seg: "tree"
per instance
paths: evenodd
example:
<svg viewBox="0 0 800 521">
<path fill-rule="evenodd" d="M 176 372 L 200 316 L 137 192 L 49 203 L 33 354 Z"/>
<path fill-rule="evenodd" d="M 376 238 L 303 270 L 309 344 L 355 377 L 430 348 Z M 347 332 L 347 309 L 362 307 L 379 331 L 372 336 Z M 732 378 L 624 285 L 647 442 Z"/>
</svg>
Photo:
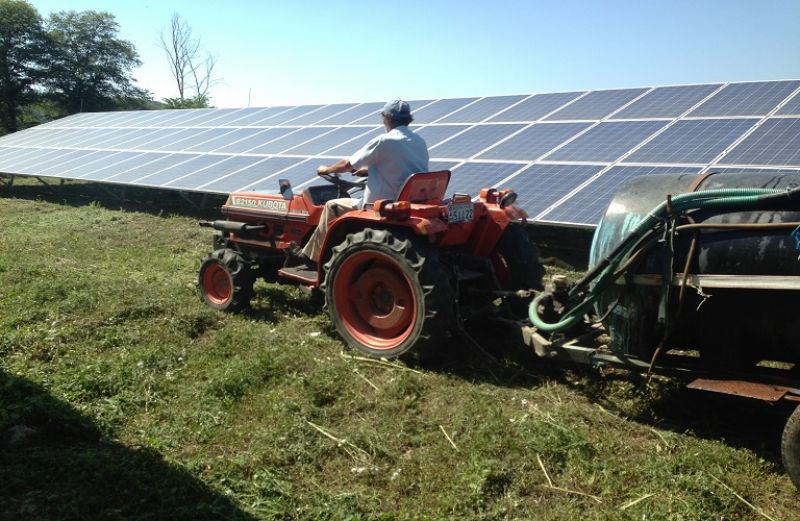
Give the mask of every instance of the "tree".
<svg viewBox="0 0 800 521">
<path fill-rule="evenodd" d="M 33 86 L 42 73 L 44 66 L 46 43 L 40 15 L 30 4 L 21 0 L 0 0 L 0 123 L 6 132 L 12 132 L 18 130 L 18 120 L 23 106 L 36 99 L 37 94 Z"/>
<path fill-rule="evenodd" d="M 176 82 L 178 93 L 178 98 L 166 98 L 167 102 L 171 107 L 182 108 L 187 102 L 193 106 L 208 106 L 211 87 L 217 82 L 213 77 L 213 72 L 216 65 L 216 58 L 208 52 L 201 56 L 201 42 L 199 38 L 194 38 L 191 27 L 178 13 L 173 13 L 169 28 L 160 32 L 160 45 L 167 57 L 171 73 Z"/>
<path fill-rule="evenodd" d="M 149 99 L 149 93 L 133 85 L 132 69 L 141 64 L 133 44 L 118 37 L 118 26 L 113 15 L 107 12 L 87 11 L 80 12 L 65 11 L 52 14 L 46 24 L 47 32 L 52 44 L 52 54 L 50 70 L 46 82 L 50 96 L 65 108 L 69 113 L 143 107 Z"/>
</svg>

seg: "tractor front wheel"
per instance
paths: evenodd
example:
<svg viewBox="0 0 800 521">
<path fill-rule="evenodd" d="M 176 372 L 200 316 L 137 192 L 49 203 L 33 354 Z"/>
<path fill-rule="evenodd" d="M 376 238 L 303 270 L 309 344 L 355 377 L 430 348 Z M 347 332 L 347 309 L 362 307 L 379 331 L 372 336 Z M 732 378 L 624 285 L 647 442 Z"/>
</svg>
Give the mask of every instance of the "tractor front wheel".
<svg viewBox="0 0 800 521">
<path fill-rule="evenodd" d="M 784 428 L 781 441 L 781 451 L 784 467 L 796 487 L 800 488 L 800 406 L 798 406 L 790 416 Z"/>
<path fill-rule="evenodd" d="M 250 266 L 240 254 L 230 249 L 220 249 L 211 253 L 204 259 L 198 272 L 197 286 L 202 300 L 208 305 L 213 308 L 226 311 L 235 311 L 245 308 L 249 305 L 253 295 L 253 285 L 256 277 Z"/>
<path fill-rule="evenodd" d="M 326 275 L 324 285 L 326 302 L 331 318 L 340 334 L 351 347 L 371 357 L 380 358 L 393 358 L 412 353 L 420 355 L 450 331 L 453 317 L 452 307 L 453 295 L 449 275 L 439 261 L 436 249 L 416 238 L 386 230 L 366 229 L 360 232 L 348 235 L 344 242 L 334 248 L 330 261 L 325 264 Z"/>
</svg>

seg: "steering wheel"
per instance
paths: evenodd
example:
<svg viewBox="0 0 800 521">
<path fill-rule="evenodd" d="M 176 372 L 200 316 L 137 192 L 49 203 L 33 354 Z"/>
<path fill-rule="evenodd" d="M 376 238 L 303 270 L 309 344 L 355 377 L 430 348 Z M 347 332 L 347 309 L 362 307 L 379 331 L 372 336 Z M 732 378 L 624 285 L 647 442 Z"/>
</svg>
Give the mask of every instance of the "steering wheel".
<svg viewBox="0 0 800 521">
<path fill-rule="evenodd" d="M 343 179 L 339 174 L 322 174 L 320 177 L 337 187 L 338 191 L 340 197 L 350 197 L 350 191 L 353 190 L 358 191 L 363 190 L 366 183 L 366 178 L 359 179 L 358 181 L 351 181 Z"/>
</svg>

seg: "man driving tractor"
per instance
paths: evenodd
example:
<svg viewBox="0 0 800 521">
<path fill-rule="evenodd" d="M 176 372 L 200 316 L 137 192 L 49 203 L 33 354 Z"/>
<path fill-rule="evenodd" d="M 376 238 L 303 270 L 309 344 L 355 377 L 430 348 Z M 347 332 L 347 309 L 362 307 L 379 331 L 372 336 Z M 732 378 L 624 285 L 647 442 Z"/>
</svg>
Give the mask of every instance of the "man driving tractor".
<svg viewBox="0 0 800 521">
<path fill-rule="evenodd" d="M 347 212 L 360 208 L 379 199 L 394 199 L 406 179 L 415 172 L 424 172 L 428 171 L 429 155 L 425 141 L 407 126 L 413 121 L 409 103 L 401 100 L 387 102 L 381 112 L 385 133 L 371 140 L 349 158 L 342 159 L 334 164 L 318 167 L 317 175 L 326 175 L 350 172 L 357 176 L 367 176 L 367 182 L 362 199 L 350 198 L 337 198 L 326 202 L 317 227 L 312 234 L 304 248 L 294 245 L 289 249 L 290 263 L 295 265 L 306 264 L 312 267 L 319 259 L 321 246 L 327 232 L 328 222 Z"/>
</svg>

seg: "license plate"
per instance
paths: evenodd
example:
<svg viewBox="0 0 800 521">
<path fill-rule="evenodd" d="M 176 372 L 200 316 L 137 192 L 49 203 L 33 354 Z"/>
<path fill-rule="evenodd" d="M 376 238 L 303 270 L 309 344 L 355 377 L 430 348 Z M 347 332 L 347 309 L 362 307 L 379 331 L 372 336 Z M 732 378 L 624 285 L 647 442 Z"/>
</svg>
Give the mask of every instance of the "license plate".
<svg viewBox="0 0 800 521">
<path fill-rule="evenodd" d="M 473 219 L 474 211 L 474 207 L 472 201 L 467 203 L 452 203 L 448 204 L 448 221 L 451 223 L 458 223 L 469 222 Z"/>
</svg>

